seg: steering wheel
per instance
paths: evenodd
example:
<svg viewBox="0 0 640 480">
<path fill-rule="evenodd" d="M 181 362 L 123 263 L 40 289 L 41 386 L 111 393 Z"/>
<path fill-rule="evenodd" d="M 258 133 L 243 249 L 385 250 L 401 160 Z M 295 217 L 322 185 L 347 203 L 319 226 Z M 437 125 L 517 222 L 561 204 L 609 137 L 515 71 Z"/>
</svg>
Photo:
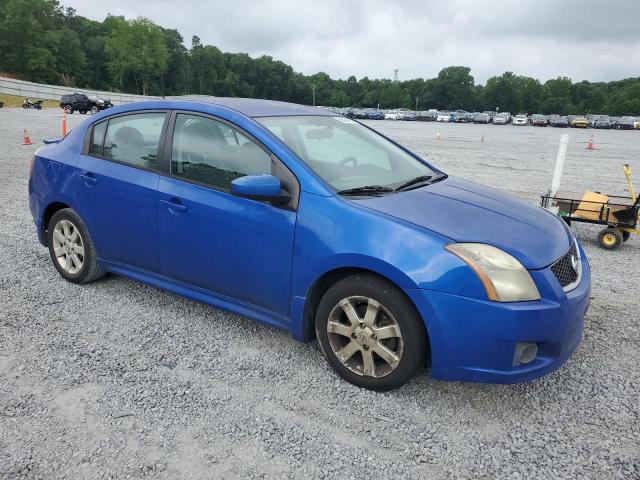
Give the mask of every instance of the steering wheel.
<svg viewBox="0 0 640 480">
<path fill-rule="evenodd" d="M 357 167 L 358 161 L 357 163 L 357 159 L 353 156 L 348 156 L 344 158 L 337 164 L 340 166 L 346 166 L 346 164 L 351 163 L 353 164 L 353 168 Z"/>
</svg>

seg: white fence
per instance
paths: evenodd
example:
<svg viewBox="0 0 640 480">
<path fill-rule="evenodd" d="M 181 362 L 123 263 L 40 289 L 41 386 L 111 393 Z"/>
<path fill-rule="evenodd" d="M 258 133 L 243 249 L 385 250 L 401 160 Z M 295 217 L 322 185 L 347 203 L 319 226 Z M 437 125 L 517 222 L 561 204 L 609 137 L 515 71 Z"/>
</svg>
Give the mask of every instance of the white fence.
<svg viewBox="0 0 640 480">
<path fill-rule="evenodd" d="M 84 93 L 88 95 L 96 95 L 103 99 L 109 99 L 115 104 L 120 104 L 152 99 L 156 99 L 161 97 L 146 96 L 111 92 L 81 89 L 77 88 L 39 84 L 0 76 L 0 94 L 20 96 L 59 101 L 62 95 L 76 93 Z"/>
</svg>

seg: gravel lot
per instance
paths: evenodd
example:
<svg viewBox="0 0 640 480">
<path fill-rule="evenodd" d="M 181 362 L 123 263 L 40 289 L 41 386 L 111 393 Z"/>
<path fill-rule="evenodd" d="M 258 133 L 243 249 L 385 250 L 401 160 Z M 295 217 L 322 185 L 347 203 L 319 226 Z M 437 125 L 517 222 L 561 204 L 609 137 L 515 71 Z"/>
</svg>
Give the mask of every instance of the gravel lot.
<svg viewBox="0 0 640 480">
<path fill-rule="evenodd" d="M 30 111 L 0 109 L 0 293 L 0 478 L 333 478 L 640 479 L 640 330 L 639 326 L 640 238 L 634 237 L 617 252 L 604 252 L 594 243 L 598 228 L 576 227 L 593 269 L 593 297 L 582 344 L 564 368 L 533 383 L 511 386 L 437 382 L 424 374 L 405 387 L 385 394 L 361 390 L 335 377 L 314 344 L 297 344 L 285 332 L 115 276 L 83 287 L 65 282 L 55 271 L 44 248 L 36 241 L 26 195 L 29 160 L 43 138 L 59 133 L 59 116 L 56 110 Z M 416 150 L 448 172 L 506 190 L 533 201 L 549 187 L 560 133 L 571 133 L 563 189 L 626 193 L 621 163 L 631 163 L 640 191 L 640 132 L 563 130 L 547 128 L 383 122 L 370 122 L 385 133 Z M 22 129 L 27 127 L 34 146 L 21 146 Z M 588 152 L 584 146 L 593 132 L 597 150 Z M 71 127 L 83 118 L 77 114 L 69 118 Z"/>
</svg>

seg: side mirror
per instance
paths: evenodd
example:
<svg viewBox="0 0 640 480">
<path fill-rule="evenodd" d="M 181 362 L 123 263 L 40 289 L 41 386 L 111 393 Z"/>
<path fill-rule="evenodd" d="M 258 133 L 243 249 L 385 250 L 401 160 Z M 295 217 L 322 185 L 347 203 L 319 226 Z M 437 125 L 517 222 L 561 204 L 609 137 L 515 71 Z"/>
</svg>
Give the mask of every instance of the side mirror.
<svg viewBox="0 0 640 480">
<path fill-rule="evenodd" d="M 282 186 L 279 179 L 272 175 L 265 174 L 263 175 L 250 175 L 234 179 L 231 183 L 231 193 L 237 196 L 264 201 L 273 201 L 279 203 L 287 203 L 291 198 L 287 195 L 281 195 Z"/>
</svg>

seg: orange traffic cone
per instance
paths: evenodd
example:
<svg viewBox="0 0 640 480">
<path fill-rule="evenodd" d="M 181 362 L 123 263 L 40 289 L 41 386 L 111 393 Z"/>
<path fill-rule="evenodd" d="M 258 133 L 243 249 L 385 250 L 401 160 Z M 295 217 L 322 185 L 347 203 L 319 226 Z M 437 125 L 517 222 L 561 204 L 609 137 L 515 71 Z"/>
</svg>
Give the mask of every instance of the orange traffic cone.
<svg viewBox="0 0 640 480">
<path fill-rule="evenodd" d="M 593 137 L 591 137 L 586 148 L 588 150 L 594 150 L 595 148 L 593 142 Z"/>
<path fill-rule="evenodd" d="M 26 129 L 24 129 L 23 138 L 23 145 L 32 145 L 32 143 L 29 137 Z"/>
<path fill-rule="evenodd" d="M 63 109 L 62 121 L 61 128 L 61 132 L 63 139 L 67 134 L 67 122 L 66 113 Z"/>
</svg>

